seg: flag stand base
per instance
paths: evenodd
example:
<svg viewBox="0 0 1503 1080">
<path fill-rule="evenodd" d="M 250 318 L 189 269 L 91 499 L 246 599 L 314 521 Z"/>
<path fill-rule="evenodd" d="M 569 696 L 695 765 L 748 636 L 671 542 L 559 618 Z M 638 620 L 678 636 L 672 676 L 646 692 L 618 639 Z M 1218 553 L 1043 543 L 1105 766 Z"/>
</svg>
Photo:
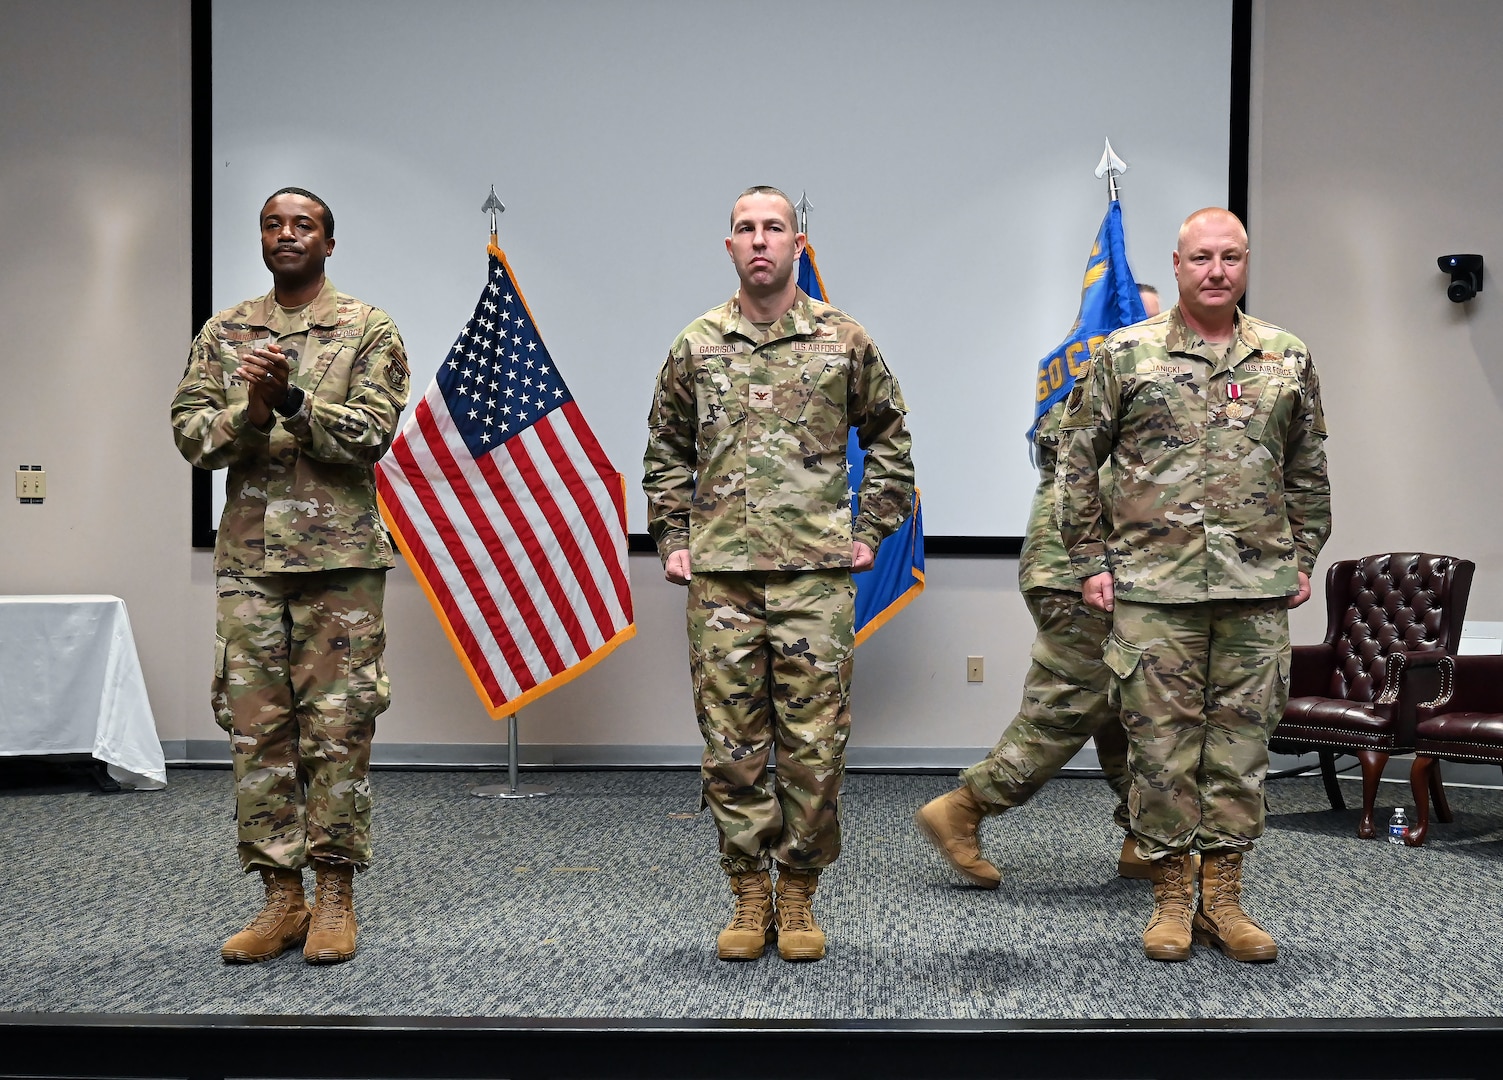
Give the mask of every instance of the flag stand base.
<svg viewBox="0 0 1503 1080">
<path fill-rule="evenodd" d="M 515 713 L 508 717 L 508 760 L 509 784 L 484 785 L 471 789 L 472 796 L 484 798 L 521 799 L 545 796 L 553 794 L 552 790 L 542 786 L 530 784 L 518 785 L 518 750 L 517 717 Z"/>
</svg>

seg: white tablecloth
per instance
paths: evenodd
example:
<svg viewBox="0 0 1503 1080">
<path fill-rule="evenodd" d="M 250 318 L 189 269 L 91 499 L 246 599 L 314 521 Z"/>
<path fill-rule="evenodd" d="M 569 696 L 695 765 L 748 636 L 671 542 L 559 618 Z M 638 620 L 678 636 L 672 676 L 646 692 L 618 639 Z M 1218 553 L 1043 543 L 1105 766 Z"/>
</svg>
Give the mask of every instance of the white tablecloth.
<svg viewBox="0 0 1503 1080">
<path fill-rule="evenodd" d="M 153 719 L 124 602 L 115 596 L 0 596 L 0 755 L 88 754 L 105 763 L 112 778 L 125 787 L 156 790 L 166 786 L 165 760 Z"/>
</svg>

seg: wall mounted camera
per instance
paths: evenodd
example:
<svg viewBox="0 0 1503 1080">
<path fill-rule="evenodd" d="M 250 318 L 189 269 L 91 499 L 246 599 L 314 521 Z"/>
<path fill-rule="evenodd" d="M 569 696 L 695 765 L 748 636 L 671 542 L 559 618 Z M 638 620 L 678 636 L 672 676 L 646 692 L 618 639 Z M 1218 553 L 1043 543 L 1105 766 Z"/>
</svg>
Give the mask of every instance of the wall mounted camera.
<svg viewBox="0 0 1503 1080">
<path fill-rule="evenodd" d="M 1462 303 L 1470 300 L 1483 289 L 1483 256 L 1476 254 L 1454 254 L 1440 256 L 1437 261 L 1439 269 L 1449 273 L 1451 280 L 1447 290 L 1448 299 L 1456 303 Z"/>
</svg>

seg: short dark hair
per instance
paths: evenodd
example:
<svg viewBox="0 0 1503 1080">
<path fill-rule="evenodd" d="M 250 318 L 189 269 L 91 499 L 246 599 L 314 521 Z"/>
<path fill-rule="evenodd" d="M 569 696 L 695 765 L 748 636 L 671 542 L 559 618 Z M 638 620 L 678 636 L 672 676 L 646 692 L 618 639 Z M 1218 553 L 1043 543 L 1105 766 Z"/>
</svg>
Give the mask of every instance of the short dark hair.
<svg viewBox="0 0 1503 1080">
<path fill-rule="evenodd" d="M 273 199 L 282 194 L 292 194 L 307 198 L 319 205 L 323 211 L 322 217 L 326 238 L 333 239 L 335 225 L 333 212 L 328 205 L 322 198 L 310 191 L 300 187 L 290 186 L 279 189 L 271 194 L 265 202 L 268 203 Z"/>
<path fill-rule="evenodd" d="M 1159 291 L 1155 286 L 1140 282 L 1135 284 L 1140 293 L 1146 293 L 1155 296 L 1160 296 Z"/>
<path fill-rule="evenodd" d="M 796 232 L 798 227 L 797 210 L 795 204 L 787 194 L 776 187 L 769 185 L 754 185 L 742 191 L 735 201 L 739 203 L 740 199 L 752 195 L 760 194 L 773 196 L 781 199 L 789 206 L 789 219 Z M 731 214 L 733 226 L 734 224 L 734 203 Z"/>
</svg>

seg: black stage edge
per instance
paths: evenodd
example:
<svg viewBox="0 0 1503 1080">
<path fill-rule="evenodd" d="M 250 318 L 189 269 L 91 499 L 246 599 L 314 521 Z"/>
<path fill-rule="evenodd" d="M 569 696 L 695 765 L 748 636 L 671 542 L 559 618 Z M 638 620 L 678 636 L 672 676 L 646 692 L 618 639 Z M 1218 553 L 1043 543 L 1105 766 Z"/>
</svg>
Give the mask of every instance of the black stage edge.
<svg viewBox="0 0 1503 1080">
<path fill-rule="evenodd" d="M 726 1021 L 687 1024 L 671 1020 L 579 1020 L 450 1018 L 326 1018 L 203 1016 L 0 1014 L 0 1075 L 66 1077 L 403 1077 L 715 1077 L 727 1080 L 775 1077 L 1194 1077 L 1381 1078 L 1495 1075 L 1503 1040 L 1503 1020 L 1082 1021 L 1053 1023 Z"/>
</svg>

